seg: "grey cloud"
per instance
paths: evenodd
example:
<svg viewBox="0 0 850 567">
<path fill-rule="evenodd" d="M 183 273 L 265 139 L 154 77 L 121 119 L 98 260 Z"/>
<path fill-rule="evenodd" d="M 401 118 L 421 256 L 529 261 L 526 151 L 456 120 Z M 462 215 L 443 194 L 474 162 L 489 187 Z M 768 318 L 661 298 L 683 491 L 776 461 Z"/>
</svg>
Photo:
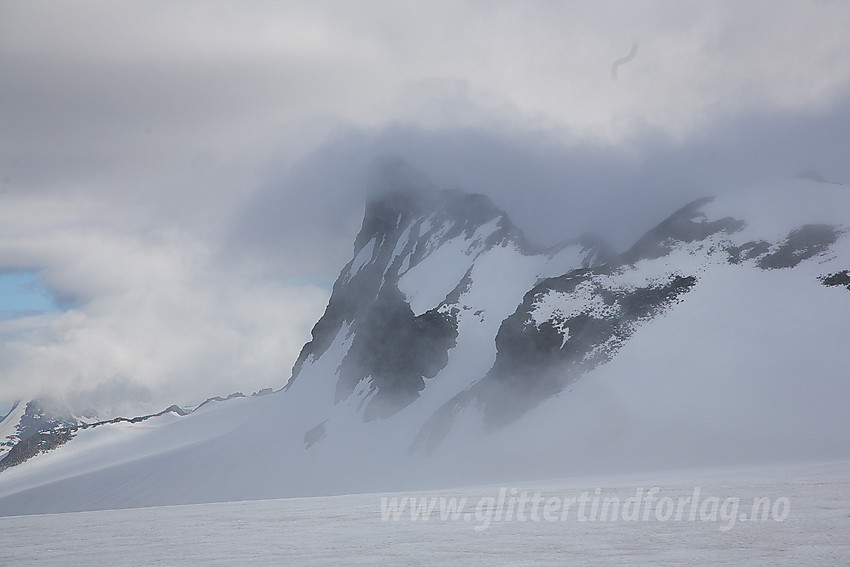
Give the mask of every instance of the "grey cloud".
<svg viewBox="0 0 850 567">
<path fill-rule="evenodd" d="M 487 194 L 511 214 L 512 218 L 531 238 L 547 245 L 586 232 L 594 232 L 610 240 L 618 249 L 625 249 L 645 231 L 681 205 L 699 197 L 743 189 L 752 185 L 791 177 L 812 168 L 833 179 L 850 181 L 850 170 L 843 152 L 850 145 L 850 97 L 831 107 L 818 111 L 768 113 L 740 116 L 718 123 L 681 142 L 648 130 L 627 146 L 606 147 L 559 143 L 540 130 L 465 128 L 431 130 L 398 123 L 375 132 L 353 128 L 338 135 L 286 172 L 270 172 L 264 189 L 253 195 L 230 236 L 232 244 L 262 255 L 270 265 L 283 260 L 328 276 L 346 262 L 367 194 L 369 166 L 376 157 L 396 154 L 429 176 L 439 186 Z"/>
<path fill-rule="evenodd" d="M 0 398 L 31 387 L 133 394 L 152 390 L 167 403 L 280 383 L 328 293 L 308 284 L 328 285 L 349 257 L 370 185 L 369 169 L 376 156 L 399 155 L 440 185 L 489 194 L 533 240 L 546 244 L 594 230 L 623 250 L 647 228 L 690 199 L 812 169 L 831 180 L 850 182 L 846 151 L 850 128 L 848 10 L 845 4 L 658 2 L 635 5 L 619 3 L 277 3 L 242 5 L 223 2 L 0 4 L 0 269 L 37 269 L 68 310 L 61 314 L 1 322 Z M 610 80 L 610 63 L 636 38 L 642 51 L 615 84 Z"/>
</svg>

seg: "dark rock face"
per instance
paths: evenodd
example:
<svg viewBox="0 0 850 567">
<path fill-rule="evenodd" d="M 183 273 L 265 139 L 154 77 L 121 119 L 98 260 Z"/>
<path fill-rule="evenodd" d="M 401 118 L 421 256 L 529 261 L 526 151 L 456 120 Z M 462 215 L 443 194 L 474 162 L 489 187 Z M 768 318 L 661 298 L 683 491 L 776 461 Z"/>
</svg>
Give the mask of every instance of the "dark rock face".
<svg viewBox="0 0 850 567">
<path fill-rule="evenodd" d="M 742 229 L 745 225 L 744 221 L 728 217 L 714 221 L 707 221 L 701 207 L 713 201 L 714 197 L 707 197 L 695 201 L 680 209 L 642 237 L 634 246 L 623 254 L 621 259 L 624 263 L 632 264 L 640 260 L 657 258 L 667 255 L 680 243 L 689 243 L 702 240 L 716 233 L 723 232 L 730 234 Z"/>
<path fill-rule="evenodd" d="M 496 340 L 498 354 L 493 368 L 480 383 L 485 421 L 490 425 L 498 426 L 511 421 L 546 399 L 558 393 L 584 373 L 601 363 L 607 362 L 634 331 L 639 322 L 650 319 L 696 284 L 695 276 L 672 276 L 667 282 L 624 291 L 605 287 L 604 283 L 595 280 L 593 271 L 577 271 L 542 283 L 530 292 L 515 314 L 504 321 Z M 601 310 L 590 307 L 570 316 L 557 315 L 536 325 L 532 315 L 538 299 L 553 291 L 566 294 L 572 293 L 580 284 L 591 285 L 594 293 L 606 307 Z"/>
<path fill-rule="evenodd" d="M 0 462 L 0 471 L 22 463 L 32 457 L 49 451 L 71 440 L 74 434 L 74 430 L 69 428 L 59 427 L 59 428 L 41 431 L 29 436 L 25 439 L 16 444 Z"/>
<path fill-rule="evenodd" d="M 850 290 L 850 270 L 842 270 L 842 271 L 827 275 L 820 278 L 822 283 L 826 286 L 833 287 L 838 287 L 843 286 Z"/>
<path fill-rule="evenodd" d="M 51 430 L 63 427 L 75 427 L 78 423 L 69 410 L 49 400 L 33 400 L 27 403 L 26 409 L 18 425 L 18 436 L 21 441 L 25 441 L 32 436 L 43 431 Z"/>
<path fill-rule="evenodd" d="M 747 242 L 738 246 L 731 246 L 727 248 L 730 263 L 739 264 L 747 260 L 756 260 L 755 265 L 764 270 L 794 268 L 803 261 L 824 253 L 844 233 L 839 228 L 828 225 L 805 225 L 788 234 L 787 238 L 771 253 L 772 244 L 763 240 Z"/>
<path fill-rule="evenodd" d="M 340 378 L 337 384 L 336 401 L 341 401 L 350 395 L 361 380 L 371 377 L 371 388 L 377 392 L 365 407 L 364 420 L 388 417 L 413 402 L 425 386 L 425 379 L 434 377 L 448 363 L 448 350 L 454 347 L 457 334 L 457 321 L 451 316 L 434 309 L 416 317 L 396 286 L 384 286 L 373 306 L 359 322 L 354 340 L 339 369 Z"/>
<path fill-rule="evenodd" d="M 0 448 L 11 448 L 37 434 L 62 428 L 76 427 L 79 423 L 69 410 L 61 404 L 49 399 L 37 399 L 27 402 L 24 412 L 15 428 L 16 433 L 7 439 L 0 440 Z M 13 412 L 18 406 L 19 402 L 12 407 Z"/>
<path fill-rule="evenodd" d="M 770 243 L 762 240 L 757 241 L 750 241 L 738 246 L 732 246 L 727 249 L 729 256 L 729 262 L 735 264 L 739 264 L 745 260 L 750 260 L 764 255 L 768 253 L 770 248 Z"/>
<path fill-rule="evenodd" d="M 801 262 L 824 252 L 836 241 L 841 234 L 840 230 L 835 227 L 827 225 L 805 225 L 790 233 L 783 244 L 774 252 L 765 256 L 758 261 L 757 265 L 764 269 L 770 269 L 793 268 Z"/>
</svg>

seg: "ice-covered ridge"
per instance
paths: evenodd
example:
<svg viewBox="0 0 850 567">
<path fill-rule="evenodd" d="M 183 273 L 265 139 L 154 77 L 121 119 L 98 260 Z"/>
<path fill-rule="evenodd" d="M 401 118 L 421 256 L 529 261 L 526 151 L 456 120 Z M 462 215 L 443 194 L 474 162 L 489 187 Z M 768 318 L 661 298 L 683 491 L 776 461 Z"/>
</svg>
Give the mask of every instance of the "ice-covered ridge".
<svg viewBox="0 0 850 567">
<path fill-rule="evenodd" d="M 780 241 L 792 231 L 808 224 L 850 225 L 850 187 L 838 185 L 827 185 L 804 179 L 791 179 L 731 194 L 722 195 L 701 208 L 707 220 L 715 220 L 729 216 L 745 220 L 745 227 L 734 236 L 736 241 L 764 240 L 770 242 Z"/>
</svg>

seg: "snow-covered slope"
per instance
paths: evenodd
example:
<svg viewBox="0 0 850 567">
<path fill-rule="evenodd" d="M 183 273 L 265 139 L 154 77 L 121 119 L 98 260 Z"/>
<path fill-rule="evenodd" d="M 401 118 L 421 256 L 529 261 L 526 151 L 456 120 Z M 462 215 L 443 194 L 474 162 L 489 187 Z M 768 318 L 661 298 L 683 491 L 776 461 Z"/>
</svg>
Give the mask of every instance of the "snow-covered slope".
<svg viewBox="0 0 850 567">
<path fill-rule="evenodd" d="M 68 444 L 0 474 L 0 515 L 386 490 L 534 478 L 606 470 L 658 469 L 689 465 L 847 456 L 850 351 L 846 347 L 850 294 L 843 278 L 850 266 L 850 190 L 799 179 L 762 190 L 692 203 L 662 222 L 619 258 L 593 238 L 582 238 L 548 250 L 535 249 L 488 198 L 456 192 L 393 190 L 372 198 L 350 263 L 342 270 L 325 313 L 299 357 L 286 388 L 271 395 L 212 404 L 184 417 L 165 415 L 134 424 L 118 423 L 79 431 Z"/>
<path fill-rule="evenodd" d="M 498 511 L 486 508 L 489 499 L 498 502 L 501 486 L 478 486 L 432 492 L 361 494 L 320 498 L 301 498 L 0 518 L 0 533 L 6 545 L 0 545 L 0 564 L 17 566 L 110 567 L 117 565 L 186 565 L 209 566 L 282 565 L 313 566 L 366 565 L 595 566 L 599 565 L 772 567 L 778 565 L 811 566 L 844 566 L 850 557 L 850 518 L 847 514 L 850 461 L 800 465 L 699 470 L 661 474 L 579 478 L 504 486 L 504 490 L 561 502 L 587 494 L 626 503 L 642 489 L 645 496 L 655 486 L 658 506 L 641 506 L 637 519 L 625 520 L 621 514 L 605 515 L 589 502 L 581 516 L 577 504 L 566 515 L 526 502 L 521 517 L 519 503 L 504 502 Z M 682 515 L 666 517 L 665 498 L 687 503 Z M 441 514 L 439 500 L 466 503 L 460 513 Z M 437 503 L 431 515 L 419 514 L 410 501 Z M 697 486 L 700 490 L 693 519 L 689 508 Z M 718 509 L 712 509 L 711 498 L 718 498 Z M 757 498 L 760 514 L 751 513 Z"/>
</svg>

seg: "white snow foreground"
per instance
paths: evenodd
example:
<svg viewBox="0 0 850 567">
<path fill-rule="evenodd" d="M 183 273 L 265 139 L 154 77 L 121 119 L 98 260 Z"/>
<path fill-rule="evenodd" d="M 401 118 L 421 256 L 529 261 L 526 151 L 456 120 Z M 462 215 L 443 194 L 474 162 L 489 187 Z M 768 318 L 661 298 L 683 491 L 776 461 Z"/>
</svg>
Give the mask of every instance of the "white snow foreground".
<svg viewBox="0 0 850 567">
<path fill-rule="evenodd" d="M 441 296 L 456 289 L 457 345 L 448 350 L 448 360 L 412 402 L 385 418 L 364 421 L 363 407 L 376 395 L 369 378 L 359 381 L 351 393 L 339 398 L 339 369 L 356 336 L 355 320 L 343 321 L 319 356 L 308 355 L 289 389 L 265 396 L 212 403 L 185 417 L 167 414 L 137 423 L 117 423 L 79 430 L 69 443 L 0 473 L 0 516 L 431 488 L 619 471 L 662 470 L 691 466 L 849 458 L 850 351 L 847 347 L 850 291 L 841 286 L 826 287 L 819 277 L 850 268 L 850 239 L 845 231 L 830 248 L 787 269 L 761 269 L 749 258 L 732 264 L 717 252 L 724 238 L 739 246 L 751 241 L 779 242 L 791 231 L 807 223 L 850 223 L 850 189 L 796 181 L 761 194 L 720 198 L 704 207 L 706 222 L 732 215 L 749 223 L 740 233 L 724 234 L 679 246 L 666 256 L 640 260 L 612 277 L 599 275 L 611 285 L 641 285 L 674 272 L 695 277 L 698 283 L 663 314 L 640 324 L 608 363 L 592 369 L 558 395 L 547 398 L 519 418 L 495 431 L 486 431 L 475 402 L 458 408 L 446 436 L 431 453 L 410 449 L 426 422 L 444 405 L 482 380 L 497 356 L 493 340 L 503 319 L 514 311 L 537 278 L 558 275 L 584 264 L 581 247 L 572 247 L 555 256 L 521 253 L 509 231 L 499 243 L 487 237 L 491 219 L 451 239 L 422 219 L 394 221 L 400 235 L 396 241 L 363 241 L 342 279 L 382 261 L 376 280 L 382 286 L 395 278 L 417 314 L 449 306 Z M 558 298 L 555 293 L 539 302 L 536 324 L 586 308 L 581 293 Z M 422 269 L 442 247 L 464 255 L 444 271 Z M 429 253 L 414 262 L 413 225 Z M 560 327 L 562 348 L 574 338 L 570 329 Z M 439 293 L 423 281 L 438 278 Z"/>
<path fill-rule="evenodd" d="M 0 564 L 74 567 L 153 565 L 296 565 L 300 566 L 341 565 L 631 565 L 671 567 L 701 565 L 747 567 L 846 565 L 850 559 L 849 461 L 814 464 L 624 476 L 480 487 L 434 492 L 363 494 L 332 497 L 300 498 L 0 518 Z M 490 512 L 483 503 L 493 502 L 499 493 L 513 492 L 552 501 L 590 498 L 582 515 L 578 510 L 564 517 L 522 506 L 508 502 Z M 625 504 L 637 494 L 651 495 L 659 505 L 650 508 L 647 517 L 592 513 L 593 499 L 598 491 L 600 503 L 604 497 Z M 386 503 L 442 501 L 467 502 L 461 515 L 435 512 L 428 517 L 409 511 L 393 516 Z M 666 503 L 692 500 L 696 492 L 699 506 L 692 518 L 690 511 L 667 517 Z M 752 514 L 753 501 L 758 501 L 758 513 Z"/>
</svg>

